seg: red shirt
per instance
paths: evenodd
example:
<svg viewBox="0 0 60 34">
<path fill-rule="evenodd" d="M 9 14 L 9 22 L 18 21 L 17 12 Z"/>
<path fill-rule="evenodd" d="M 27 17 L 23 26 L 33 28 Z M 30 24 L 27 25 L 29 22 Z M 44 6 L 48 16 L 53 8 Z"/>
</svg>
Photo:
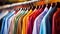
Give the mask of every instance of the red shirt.
<svg viewBox="0 0 60 34">
<path fill-rule="evenodd" d="M 55 13 L 54 13 L 53 17 L 52 28 L 52 34 L 60 34 L 60 9 L 59 7 Z"/>
<path fill-rule="evenodd" d="M 28 20 L 28 25 L 27 34 L 32 34 L 33 27 L 35 18 L 43 11 L 42 7 L 41 9 L 36 10 L 38 9 L 36 9 L 29 15 Z"/>
</svg>

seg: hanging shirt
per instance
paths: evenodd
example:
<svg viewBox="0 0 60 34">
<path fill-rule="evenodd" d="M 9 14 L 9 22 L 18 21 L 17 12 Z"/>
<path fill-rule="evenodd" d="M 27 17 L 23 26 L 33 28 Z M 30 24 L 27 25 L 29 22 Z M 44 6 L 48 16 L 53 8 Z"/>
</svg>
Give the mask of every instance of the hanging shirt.
<svg viewBox="0 0 60 34">
<path fill-rule="evenodd" d="M 11 22 L 9 30 L 9 34 L 13 34 L 14 28 L 14 18 L 17 17 L 15 16 L 19 14 L 21 10 L 18 12 L 19 11 L 15 11 L 15 12 L 11 19 L 12 19 Z"/>
<path fill-rule="evenodd" d="M 33 27 L 35 18 L 43 11 L 42 7 L 41 9 L 37 9 L 39 10 L 35 9 L 28 18 L 28 32 L 26 33 L 31 34 L 32 34 Z"/>
<path fill-rule="evenodd" d="M 24 12 L 26 13 L 24 14 L 19 18 L 18 23 L 17 30 L 17 34 L 22 34 L 22 26 L 23 22 L 22 24 L 23 18 L 26 14 L 27 14 L 28 10 Z"/>
<path fill-rule="evenodd" d="M 3 10 L 0 14 L 0 33 L 1 31 L 3 19 L 8 13 L 8 11 L 6 9 L 5 11 Z"/>
<path fill-rule="evenodd" d="M 57 8 L 57 11 L 54 13 L 52 23 L 52 34 L 60 34 L 60 8 Z"/>
<path fill-rule="evenodd" d="M 1 18 L 0 21 L 0 34 L 1 34 L 1 30 L 3 18 Z"/>
<path fill-rule="evenodd" d="M 13 9 L 12 11 L 14 11 L 14 13 L 9 17 L 7 23 L 8 21 L 8 34 L 9 34 L 9 32 L 11 21 L 13 16 L 15 12 Z"/>
<path fill-rule="evenodd" d="M 16 34 L 17 30 L 18 21 L 21 16 L 27 13 L 25 10 L 22 10 L 20 14 L 15 18 L 15 23 L 14 30 L 14 34 Z"/>
<path fill-rule="evenodd" d="M 14 12 L 9 12 L 4 18 L 2 23 L 1 34 L 8 34 L 8 29 L 7 18 L 8 18 L 12 15 L 13 15 Z"/>
<path fill-rule="evenodd" d="M 5 22 L 4 33 L 4 34 L 8 34 L 8 30 L 9 26 L 10 23 L 8 21 L 11 16 L 15 13 L 14 9 L 13 12 L 9 13 L 11 14 L 7 16 Z"/>
<path fill-rule="evenodd" d="M 1 34 L 5 34 L 4 33 L 5 22 L 6 18 L 11 12 L 10 12 L 5 16 L 4 17 L 2 22 L 1 33 Z"/>
<path fill-rule="evenodd" d="M 1 34 L 4 34 L 4 30 L 5 24 L 6 17 L 8 16 L 8 14 L 3 18 L 1 30 Z"/>
<path fill-rule="evenodd" d="M 22 34 L 26 34 L 27 30 L 27 25 L 26 20 L 29 15 L 32 11 L 31 9 L 29 12 L 28 10 L 28 14 L 27 12 L 26 16 L 24 16 L 23 21 L 22 30 Z"/>
<path fill-rule="evenodd" d="M 15 24 L 14 20 L 17 15 L 20 14 L 21 10 L 21 8 L 19 11 L 15 11 L 17 12 L 13 15 L 12 20 L 10 25 L 9 34 L 13 34 L 14 30 L 14 22 Z"/>
<path fill-rule="evenodd" d="M 44 10 L 40 15 L 39 13 L 39 16 L 35 19 L 34 24 L 34 25 L 32 34 L 39 34 L 40 28 L 40 24 L 42 20 L 46 13 L 47 13 L 48 9 L 46 6 Z"/>
<path fill-rule="evenodd" d="M 40 34 L 46 34 L 47 29 L 46 28 L 46 21 L 45 23 L 46 13 L 45 16 L 44 16 L 40 26 Z M 50 7 L 48 12 L 47 13 L 50 11 L 51 11 L 52 7 Z"/>
<path fill-rule="evenodd" d="M 51 6 L 50 8 L 46 15 L 45 14 L 45 18 L 46 28 L 46 34 L 52 34 L 52 30 L 51 32 L 52 28 L 51 30 L 52 26 L 51 27 L 52 23 L 52 17 L 56 10 L 56 6 L 52 8 Z"/>
<path fill-rule="evenodd" d="M 8 21 L 8 25 L 9 23 L 8 28 L 8 34 L 9 34 L 10 30 L 10 25 L 12 28 L 11 23 L 11 22 L 13 18 L 15 13 L 10 17 L 10 19 Z M 16 11 L 15 10 L 15 12 L 16 12 Z"/>
<path fill-rule="evenodd" d="M 16 34 L 17 30 L 18 20 L 20 17 L 20 16 L 24 14 L 26 12 L 24 10 L 20 10 L 22 11 L 17 15 L 16 16 L 14 19 L 14 34 Z"/>
<path fill-rule="evenodd" d="M 46 24 L 44 20 L 45 15 L 44 17 L 41 15 L 43 17 L 40 23 L 40 33 L 39 34 L 46 34 Z M 45 11 L 48 12 L 48 8 L 45 8 Z M 46 15 L 46 14 L 45 14 Z"/>
<path fill-rule="evenodd" d="M 8 34 L 12 34 L 10 31 L 13 29 L 10 29 L 12 26 L 12 24 L 11 23 L 15 15 L 15 13 L 9 20 L 10 25 L 9 25 L 9 30 Z"/>
</svg>

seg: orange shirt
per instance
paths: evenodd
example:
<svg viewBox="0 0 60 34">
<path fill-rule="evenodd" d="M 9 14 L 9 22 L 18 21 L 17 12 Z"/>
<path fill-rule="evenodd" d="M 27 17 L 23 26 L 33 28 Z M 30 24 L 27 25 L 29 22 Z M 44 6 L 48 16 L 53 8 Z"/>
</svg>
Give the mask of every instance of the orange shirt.
<svg viewBox="0 0 60 34">
<path fill-rule="evenodd" d="M 30 14 L 31 12 L 32 14 L 32 10 L 31 10 L 26 14 L 28 15 L 24 16 L 23 21 L 22 32 L 22 34 L 26 34 L 27 30 L 26 31 L 27 27 L 27 24 L 26 19 Z"/>
</svg>

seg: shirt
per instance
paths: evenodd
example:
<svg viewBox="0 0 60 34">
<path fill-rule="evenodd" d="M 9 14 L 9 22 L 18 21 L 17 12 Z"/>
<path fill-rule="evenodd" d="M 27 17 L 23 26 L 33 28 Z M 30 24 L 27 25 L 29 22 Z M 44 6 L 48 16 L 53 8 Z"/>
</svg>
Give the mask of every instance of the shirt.
<svg viewBox="0 0 60 34">
<path fill-rule="evenodd" d="M 27 17 L 28 19 L 28 32 L 26 33 L 31 34 L 32 34 L 33 27 L 35 18 L 41 13 L 43 9 L 42 8 L 40 9 L 36 10 L 38 9 L 36 9 L 33 11 L 29 17 Z"/>
<path fill-rule="evenodd" d="M 29 14 L 33 11 L 31 10 L 29 11 L 28 12 L 24 17 L 23 20 L 22 30 L 22 34 L 28 34 L 26 33 L 27 31 L 27 25 L 26 20 L 28 15 L 29 17 Z"/>
<path fill-rule="evenodd" d="M 17 30 L 18 18 L 19 20 L 20 16 L 24 14 L 26 12 L 24 10 L 20 10 L 22 11 L 17 15 L 16 16 L 14 19 L 14 34 L 16 34 Z"/>
<path fill-rule="evenodd" d="M 22 26 L 23 22 L 21 21 L 23 21 L 23 17 L 27 14 L 28 10 L 24 12 L 26 13 L 24 14 L 19 18 L 18 23 L 17 30 L 17 34 L 22 34 Z"/>
<path fill-rule="evenodd" d="M 5 29 L 5 25 L 8 25 L 6 24 L 8 23 L 5 24 L 5 22 L 6 18 L 13 12 L 10 12 L 3 18 L 1 30 L 1 34 L 4 34 L 5 30 L 3 29 Z"/>
<path fill-rule="evenodd" d="M 0 34 L 1 34 L 1 30 L 3 18 L 1 18 L 0 21 Z"/>
<path fill-rule="evenodd" d="M 13 34 L 14 30 L 14 22 L 15 24 L 14 20 L 17 15 L 20 14 L 21 10 L 21 9 L 17 12 L 16 10 L 16 12 L 12 18 L 11 24 L 10 25 L 9 34 Z"/>
<path fill-rule="evenodd" d="M 1 33 L 2 22 L 4 17 L 8 14 L 8 10 L 3 10 L 0 14 L 0 31 Z"/>
<path fill-rule="evenodd" d="M 38 34 L 46 34 L 46 24 L 44 20 L 45 18 L 44 17 L 46 16 L 44 16 L 41 21 L 40 24 L 40 33 Z M 45 11 L 48 12 L 48 8 L 46 8 Z M 46 15 L 46 14 L 45 13 L 45 15 Z"/>
<path fill-rule="evenodd" d="M 50 8 L 46 15 L 45 16 L 47 17 L 45 17 L 46 29 L 46 34 L 52 34 L 51 29 L 52 31 L 51 27 L 52 29 L 52 17 L 55 12 L 57 7 L 56 6 L 52 8 L 51 6 Z"/>
<path fill-rule="evenodd" d="M 9 20 L 10 26 L 9 24 L 9 30 L 8 34 L 12 34 L 9 32 L 13 29 L 10 29 L 12 26 L 11 21 L 12 23 L 13 17 L 16 15 L 14 14 Z"/>
<path fill-rule="evenodd" d="M 8 34 L 8 30 L 9 26 L 10 23 L 8 21 L 11 16 L 16 12 L 15 11 L 11 12 L 6 18 L 5 23 L 4 31 L 4 34 Z"/>
<path fill-rule="evenodd" d="M 52 34 L 60 34 L 60 8 L 57 8 L 57 11 L 54 13 L 52 21 Z"/>
<path fill-rule="evenodd" d="M 20 14 L 15 18 L 15 23 L 14 30 L 14 34 L 16 34 L 17 30 L 18 21 L 20 17 L 26 13 L 28 13 L 24 10 L 22 10 Z"/>
<path fill-rule="evenodd" d="M 4 30 L 5 24 L 6 17 L 12 12 L 10 12 L 3 18 L 1 30 L 1 34 L 4 34 Z"/>
<path fill-rule="evenodd" d="M 1 34 L 5 34 L 2 32 L 4 32 L 5 20 L 8 15 L 7 15 L 3 18 L 1 30 Z"/>
<path fill-rule="evenodd" d="M 32 34 L 39 34 L 40 28 L 40 24 L 43 18 L 47 12 L 48 8 L 46 6 L 44 10 L 44 12 L 43 10 L 41 14 L 39 14 L 39 17 L 38 15 L 34 22 L 34 25 Z"/>
<path fill-rule="evenodd" d="M 42 20 L 40 27 L 40 34 L 46 34 L 46 24 L 45 19 L 46 15 L 45 15 Z M 49 9 L 50 11 L 52 7 L 50 7 Z"/>
</svg>

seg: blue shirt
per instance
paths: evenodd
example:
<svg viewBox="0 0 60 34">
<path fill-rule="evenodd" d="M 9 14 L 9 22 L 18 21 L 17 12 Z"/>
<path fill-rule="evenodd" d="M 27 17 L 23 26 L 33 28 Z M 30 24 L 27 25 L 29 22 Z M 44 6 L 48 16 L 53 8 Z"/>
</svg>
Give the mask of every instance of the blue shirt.
<svg viewBox="0 0 60 34">
<path fill-rule="evenodd" d="M 14 10 L 13 12 L 11 12 L 4 18 L 3 23 L 5 25 L 2 25 L 2 29 L 1 34 L 8 34 L 8 28 L 9 24 L 8 21 L 10 17 L 14 14 Z"/>
<path fill-rule="evenodd" d="M 46 33 L 45 34 L 47 34 L 47 33 L 50 34 L 50 22 L 47 20 L 48 22 L 46 22 L 46 19 L 51 10 L 52 10 L 52 7 L 49 8 L 48 12 L 46 14 L 44 17 L 42 21 L 42 23 L 44 23 L 43 27 L 45 25 L 45 31 Z M 48 28 L 46 28 L 47 26 L 49 26 Z M 48 28 L 49 28 L 49 29 Z M 49 32 L 49 33 L 48 33 Z"/>
<path fill-rule="evenodd" d="M 16 12 L 14 11 L 10 13 L 11 14 L 7 16 L 5 22 L 4 33 L 4 34 L 8 34 L 9 30 L 8 32 L 8 28 L 10 23 L 8 21 L 11 16 Z"/>
<path fill-rule="evenodd" d="M 52 23 L 52 17 L 56 10 L 56 6 L 52 8 L 51 6 L 50 8 L 46 15 L 44 16 L 46 16 L 45 18 L 46 28 L 46 32 L 47 30 L 46 34 L 52 34 L 52 30 L 51 32 L 52 28 L 51 30 L 52 26 L 51 27 Z"/>
<path fill-rule="evenodd" d="M 6 18 L 10 13 L 10 12 L 3 18 L 1 30 L 1 34 L 5 34 L 2 32 L 4 32 L 5 22 Z"/>
<path fill-rule="evenodd" d="M 1 34 L 1 28 L 3 19 L 4 18 L 0 19 L 0 34 Z"/>
<path fill-rule="evenodd" d="M 48 11 L 48 8 L 44 10 L 40 17 L 41 17 L 40 20 L 41 18 L 40 23 L 40 33 L 38 34 L 46 34 L 46 23 L 43 22 L 45 22 L 44 19 L 45 16 Z M 46 12 L 46 13 L 45 14 L 45 12 Z"/>
</svg>

